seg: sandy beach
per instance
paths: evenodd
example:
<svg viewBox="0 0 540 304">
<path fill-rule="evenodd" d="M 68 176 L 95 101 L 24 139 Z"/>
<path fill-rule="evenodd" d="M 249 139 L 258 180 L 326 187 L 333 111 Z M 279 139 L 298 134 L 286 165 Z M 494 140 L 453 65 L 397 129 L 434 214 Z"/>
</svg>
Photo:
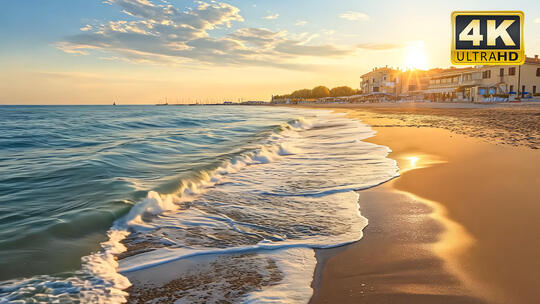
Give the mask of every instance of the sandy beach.
<svg viewBox="0 0 540 304">
<path fill-rule="evenodd" d="M 313 293 L 310 303 L 528 303 L 535 303 L 539 281 L 540 230 L 537 188 L 540 184 L 539 122 L 540 106 L 533 104 L 500 106 L 496 105 L 405 103 L 376 105 L 320 105 L 316 107 L 344 113 L 348 118 L 357 119 L 372 127 L 378 133 L 365 141 L 392 148 L 388 157 L 397 161 L 401 175 L 379 186 L 358 192 L 361 213 L 369 222 L 360 240 L 345 246 L 315 250 L 316 264 L 312 283 Z M 133 286 L 128 289 L 130 303 L 143 303 L 149 301 L 170 302 L 182 299 L 195 302 L 223 299 L 227 302 L 241 302 L 249 292 L 278 286 L 283 276 L 275 262 L 262 256 L 264 263 L 260 265 L 252 261 L 253 253 L 238 253 L 229 255 L 209 254 L 192 259 L 180 260 L 126 274 Z M 262 267 L 269 276 L 260 276 L 257 267 Z M 215 277 L 223 278 L 220 286 L 216 285 Z M 290 286 L 300 286 L 299 281 Z"/>
<path fill-rule="evenodd" d="M 538 105 L 496 106 L 433 104 L 390 104 L 365 106 L 345 105 L 333 108 L 372 126 L 378 134 L 369 141 L 390 147 L 393 152 L 388 156 L 398 161 L 401 176 L 381 186 L 359 192 L 361 213 L 370 220 L 362 240 L 346 247 L 317 251 L 318 264 L 315 274 L 313 303 L 534 303 L 537 298 L 537 288 L 540 281 L 540 230 L 538 196 L 540 161 L 539 145 L 540 127 Z"/>
</svg>

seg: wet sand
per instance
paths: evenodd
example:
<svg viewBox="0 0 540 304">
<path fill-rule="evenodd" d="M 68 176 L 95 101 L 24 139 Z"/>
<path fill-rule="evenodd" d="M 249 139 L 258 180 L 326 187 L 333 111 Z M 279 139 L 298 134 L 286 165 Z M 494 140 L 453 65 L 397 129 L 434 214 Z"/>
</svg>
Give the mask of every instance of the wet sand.
<svg viewBox="0 0 540 304">
<path fill-rule="evenodd" d="M 430 127 L 446 129 L 456 133 L 479 138 L 486 141 L 502 143 L 513 146 L 521 146 L 536 149 L 540 149 L 540 102 L 530 102 L 528 103 L 482 104 L 461 103 L 396 103 L 374 104 L 323 104 L 306 106 L 312 107 L 345 110 L 350 109 L 361 109 L 380 120 L 373 120 L 373 127 L 396 126 L 421 127 Z"/>
<path fill-rule="evenodd" d="M 317 253 L 319 263 L 315 274 L 313 303 L 535 303 L 540 282 L 540 206 L 539 201 L 540 173 L 540 152 L 532 147 L 540 131 L 529 118 L 537 111 L 524 112 L 523 119 L 527 127 L 519 126 L 519 115 L 514 116 L 517 133 L 523 132 L 527 139 L 505 145 L 504 127 L 491 127 L 487 124 L 472 127 L 486 129 L 487 137 L 462 135 L 474 125 L 484 122 L 489 111 L 502 111 L 484 108 L 460 115 L 469 117 L 460 130 L 421 124 L 427 117 L 418 117 L 416 109 L 396 108 L 347 109 L 348 115 L 359 119 L 373 126 L 378 133 L 369 141 L 391 147 L 393 151 L 389 157 L 398 160 L 402 176 L 382 186 L 360 192 L 361 213 L 370 219 L 362 240 L 346 247 Z M 436 116 L 438 109 L 428 108 L 429 116 Z M 443 126 L 447 114 L 436 117 Z M 405 127 L 403 121 L 415 125 Z"/>
</svg>

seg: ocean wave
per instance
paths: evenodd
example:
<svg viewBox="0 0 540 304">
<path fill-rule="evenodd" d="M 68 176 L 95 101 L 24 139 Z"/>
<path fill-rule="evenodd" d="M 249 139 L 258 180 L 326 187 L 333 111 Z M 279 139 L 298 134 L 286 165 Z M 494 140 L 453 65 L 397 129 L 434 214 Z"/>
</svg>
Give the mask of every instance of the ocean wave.
<svg viewBox="0 0 540 304">
<path fill-rule="evenodd" d="M 239 149 L 217 164 L 204 167 L 175 183 L 172 191 L 151 190 L 134 204 L 126 215 L 116 220 L 108 233 L 108 240 L 101 244 L 102 250 L 82 258 L 82 269 L 70 275 L 36 276 L 29 279 L 16 279 L 0 283 L 0 302 L 31 298 L 52 301 L 74 299 L 86 302 L 126 302 L 128 294 L 124 290 L 131 285 L 128 278 L 132 274 L 175 262 L 203 256 L 251 254 L 274 261 L 283 277 L 278 283 L 248 292 L 242 296 L 242 302 L 251 303 L 306 302 L 311 295 L 310 283 L 316 261 L 312 249 L 340 246 L 360 239 L 367 221 L 358 211 L 358 196 L 354 191 L 374 186 L 397 176 L 396 162 L 385 158 L 389 151 L 386 147 L 366 143 L 361 140 L 375 134 L 367 126 L 339 115 L 317 112 L 313 117 L 294 119 L 278 126 L 261 138 L 247 148 Z M 153 123 L 136 125 L 141 128 L 154 127 Z M 137 184 L 137 189 L 142 189 L 145 185 Z M 118 255 L 124 257 L 117 262 Z"/>
<path fill-rule="evenodd" d="M 125 231 L 112 228 L 108 233 L 109 240 L 101 244 L 103 250 L 82 258 L 82 269 L 73 273 L 55 276 L 41 275 L 26 279 L 17 279 L 0 282 L 0 303 L 33 302 L 47 302 L 51 303 L 58 302 L 107 303 L 125 303 L 128 293 L 124 290 L 132 285 L 127 278 L 117 272 L 118 264 L 115 255 L 119 254 L 127 249 L 120 243 L 129 233 Z"/>
<path fill-rule="evenodd" d="M 319 121 L 297 119 L 281 126 L 279 132 L 269 135 L 267 144 L 228 162 L 202 179 L 202 184 L 181 189 L 190 189 L 189 204 L 164 217 L 137 225 L 146 224 L 145 231 L 139 229 L 138 241 L 159 239 L 166 235 L 166 242 L 163 246 L 151 245 L 152 249 L 122 259 L 118 271 L 127 276 L 185 260 L 197 259 L 202 256 L 234 256 L 252 254 L 269 257 L 279 265 L 285 263 L 280 269 L 284 276 L 278 285 L 248 292 L 243 298 L 243 302 L 306 302 L 311 294 L 310 282 L 314 267 L 313 249 L 341 246 L 360 239 L 367 220 L 359 214 L 358 195 L 353 191 L 373 187 L 398 175 L 396 162 L 385 158 L 390 149 L 360 141 L 374 134 L 366 126 L 344 118 L 324 117 Z M 296 264 L 293 252 L 303 252 L 302 264 Z M 352 168 L 334 165 L 332 158 L 340 159 Z M 279 255 L 289 255 L 289 263 L 281 259 Z M 290 179 L 289 183 L 280 183 L 283 177 Z M 177 206 L 182 201 L 176 197 Z M 328 137 L 333 131 L 340 132 Z"/>
<path fill-rule="evenodd" d="M 182 180 L 174 193 L 166 194 L 161 194 L 155 191 L 149 191 L 146 198 L 136 203 L 125 217 L 119 221 L 120 225 L 133 228 L 133 226 L 144 227 L 142 217 L 146 214 L 157 215 L 167 211 L 173 211 L 178 209 L 180 203 L 191 200 L 197 195 L 201 194 L 207 189 L 214 186 L 218 183 L 227 175 L 231 173 L 237 172 L 247 166 L 257 164 L 267 164 L 280 159 L 283 156 L 298 154 L 301 150 L 288 143 L 280 143 L 279 140 L 292 136 L 290 133 L 282 135 L 278 133 L 271 134 L 266 143 L 255 149 L 244 153 L 224 162 L 218 168 L 211 170 L 204 170 L 197 173 L 195 179 Z M 294 130 L 308 130 L 312 125 L 310 121 L 304 118 L 298 118 L 287 123 L 285 129 Z"/>
<path fill-rule="evenodd" d="M 127 294 L 123 290 L 130 286 L 129 280 L 117 271 L 118 265 L 115 256 L 125 251 L 126 247 L 121 242 L 134 231 L 142 231 L 155 228 L 148 224 L 142 217 L 154 216 L 178 210 L 183 202 L 189 201 L 209 188 L 214 186 L 230 173 L 237 172 L 248 166 L 256 164 L 266 164 L 278 160 L 283 156 L 295 154 L 299 151 L 290 145 L 281 144 L 276 141 L 292 134 L 282 135 L 278 133 L 273 133 L 265 143 L 256 148 L 233 157 L 212 170 L 203 170 L 195 174 L 195 178 L 180 181 L 176 192 L 163 194 L 156 191 L 149 191 L 145 198 L 134 204 L 126 215 L 116 221 L 108 233 L 108 241 L 101 243 L 102 251 L 82 257 L 82 269 L 66 279 L 61 276 L 38 276 L 28 279 L 17 279 L 0 282 L 0 303 L 30 298 L 40 299 L 46 301 L 69 300 L 77 299 L 86 302 L 98 302 L 121 303 L 125 302 Z M 291 130 L 309 129 L 309 121 L 300 118 L 284 125 L 284 129 Z M 151 124 L 141 123 L 136 127 L 145 127 Z"/>
</svg>

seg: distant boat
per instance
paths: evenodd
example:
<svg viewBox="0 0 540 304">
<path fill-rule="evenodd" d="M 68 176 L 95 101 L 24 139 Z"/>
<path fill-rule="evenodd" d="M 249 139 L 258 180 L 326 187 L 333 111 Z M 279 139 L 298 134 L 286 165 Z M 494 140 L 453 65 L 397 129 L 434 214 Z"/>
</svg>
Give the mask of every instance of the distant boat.
<svg viewBox="0 0 540 304">
<path fill-rule="evenodd" d="M 116 102 L 113 102 L 113 106 L 116 106 Z"/>
<path fill-rule="evenodd" d="M 156 106 L 168 106 L 169 105 L 167 99 L 166 100 L 164 104 L 156 104 Z"/>
</svg>

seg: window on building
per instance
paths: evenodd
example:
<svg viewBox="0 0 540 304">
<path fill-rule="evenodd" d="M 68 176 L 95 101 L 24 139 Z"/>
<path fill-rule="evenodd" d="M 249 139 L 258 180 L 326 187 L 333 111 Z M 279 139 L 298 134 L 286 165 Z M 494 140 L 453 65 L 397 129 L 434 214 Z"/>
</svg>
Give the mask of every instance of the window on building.
<svg viewBox="0 0 540 304">
<path fill-rule="evenodd" d="M 500 68 L 500 75 L 501 77 L 504 76 L 504 68 Z"/>
<path fill-rule="evenodd" d="M 522 87 L 521 93 L 522 95 L 525 91 L 526 93 L 526 87 L 524 84 Z"/>
<path fill-rule="evenodd" d="M 540 68 L 537 68 L 536 72 L 536 76 L 539 77 L 540 77 Z"/>
<path fill-rule="evenodd" d="M 513 76 L 514 75 L 516 74 L 516 69 L 515 67 L 511 67 L 510 69 L 509 67 L 509 75 Z"/>
<path fill-rule="evenodd" d="M 482 78 L 485 79 L 491 78 L 491 70 L 487 70 L 482 73 Z"/>
<path fill-rule="evenodd" d="M 510 87 L 509 91 L 512 92 L 514 91 L 514 86 L 512 85 L 510 85 Z"/>
<path fill-rule="evenodd" d="M 536 85 L 534 86 L 533 87 L 533 91 L 532 89 L 533 92 L 531 93 L 536 94 L 537 93 L 537 89 Z"/>
</svg>

